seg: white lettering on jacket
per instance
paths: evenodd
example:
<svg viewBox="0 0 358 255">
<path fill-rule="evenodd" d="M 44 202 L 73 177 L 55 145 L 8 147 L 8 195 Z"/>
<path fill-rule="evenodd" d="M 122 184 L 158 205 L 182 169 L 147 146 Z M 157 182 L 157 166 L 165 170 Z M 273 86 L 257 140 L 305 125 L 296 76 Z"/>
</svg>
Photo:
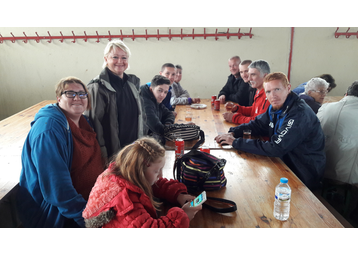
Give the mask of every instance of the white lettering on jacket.
<svg viewBox="0 0 358 255">
<path fill-rule="evenodd" d="M 284 130 L 282 130 L 280 134 L 277 136 L 277 140 L 273 141 L 277 144 L 279 144 L 281 142 L 283 137 L 288 133 L 289 129 L 291 129 L 293 125 L 294 121 L 293 119 L 290 119 L 287 124 L 287 125 Z"/>
</svg>

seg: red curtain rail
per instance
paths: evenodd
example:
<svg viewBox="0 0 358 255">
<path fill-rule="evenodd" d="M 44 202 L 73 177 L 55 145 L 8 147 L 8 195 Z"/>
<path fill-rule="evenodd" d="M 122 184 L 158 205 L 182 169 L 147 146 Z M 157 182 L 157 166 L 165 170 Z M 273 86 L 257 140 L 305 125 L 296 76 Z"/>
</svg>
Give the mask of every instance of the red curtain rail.
<svg viewBox="0 0 358 255">
<path fill-rule="evenodd" d="M 351 36 L 356 36 L 358 40 L 358 31 L 356 32 L 349 32 L 350 28 L 348 28 L 346 32 L 338 32 L 339 28 L 338 26 L 335 32 L 335 38 L 339 38 L 341 36 L 346 36 L 346 38 L 349 38 Z"/>
<path fill-rule="evenodd" d="M 48 36 L 39 36 L 36 31 L 36 36 L 28 36 L 23 32 L 24 36 L 15 36 L 11 33 L 12 37 L 3 37 L 0 33 L 0 43 L 3 43 L 5 41 L 10 41 L 14 43 L 18 40 L 23 40 L 24 43 L 26 43 L 30 40 L 35 40 L 38 44 L 42 40 L 47 40 L 48 43 L 50 43 L 54 40 L 60 40 L 60 42 L 70 39 L 74 44 L 79 39 L 83 39 L 86 43 L 88 39 L 97 39 L 96 42 L 99 43 L 101 39 L 108 39 L 110 42 L 113 38 L 126 39 L 132 39 L 133 41 L 137 38 L 144 38 L 148 41 L 148 38 L 157 38 L 158 40 L 161 38 L 169 38 L 170 41 L 173 38 L 187 38 L 204 37 L 205 40 L 208 37 L 215 37 L 215 41 L 220 37 L 225 37 L 228 39 L 231 37 L 236 37 L 239 39 L 244 36 L 249 36 L 247 37 L 252 38 L 253 34 L 251 33 L 252 29 L 251 27 L 248 33 L 240 33 L 241 29 L 236 33 L 229 33 L 229 29 L 227 29 L 227 32 L 218 32 L 217 28 L 214 33 L 206 33 L 206 29 L 204 28 L 204 34 L 196 34 L 194 28 L 191 34 L 183 34 L 183 28 L 180 34 L 172 34 L 169 28 L 169 34 L 160 34 L 157 28 L 157 34 L 148 34 L 146 29 L 144 35 L 136 35 L 133 28 L 132 30 L 132 34 L 124 35 L 120 29 L 120 35 L 112 35 L 109 30 L 107 35 L 99 35 L 96 30 L 96 35 L 87 35 L 86 31 L 84 31 L 84 35 L 76 35 L 72 30 L 72 35 L 68 36 L 64 36 L 60 30 L 60 36 L 55 36 L 51 35 L 47 30 Z"/>
</svg>

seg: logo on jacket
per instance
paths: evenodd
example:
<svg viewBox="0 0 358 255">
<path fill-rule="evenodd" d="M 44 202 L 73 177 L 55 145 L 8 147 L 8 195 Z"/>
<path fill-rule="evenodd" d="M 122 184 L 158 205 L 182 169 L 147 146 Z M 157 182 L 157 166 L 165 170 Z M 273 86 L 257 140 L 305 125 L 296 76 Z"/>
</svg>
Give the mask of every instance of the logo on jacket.
<svg viewBox="0 0 358 255">
<path fill-rule="evenodd" d="M 274 124 L 271 122 L 270 121 L 269 126 L 270 128 L 274 128 Z"/>
<path fill-rule="evenodd" d="M 273 141 L 277 144 L 279 144 L 282 140 L 283 137 L 288 133 L 289 129 L 291 129 L 293 125 L 294 121 L 293 119 L 290 119 L 287 124 L 287 125 L 284 130 L 282 130 L 280 134 L 277 136 L 277 140 Z"/>
</svg>

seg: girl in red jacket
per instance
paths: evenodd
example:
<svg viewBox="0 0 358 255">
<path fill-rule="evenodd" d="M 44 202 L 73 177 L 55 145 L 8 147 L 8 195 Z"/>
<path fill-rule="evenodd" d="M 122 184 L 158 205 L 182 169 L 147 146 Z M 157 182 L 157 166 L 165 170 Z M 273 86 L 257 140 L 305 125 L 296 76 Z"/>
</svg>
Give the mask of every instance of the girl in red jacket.
<svg viewBox="0 0 358 255">
<path fill-rule="evenodd" d="M 175 180 L 168 180 L 162 177 L 162 169 L 165 164 L 165 150 L 154 138 L 140 138 L 132 144 L 128 145 L 121 150 L 114 161 L 110 165 L 108 169 L 99 176 L 90 194 L 88 202 L 83 214 L 85 221 L 87 227 L 151 227 L 155 228 L 178 227 L 189 227 L 189 222 L 203 206 L 191 207 L 188 201 L 192 201 L 195 197 L 187 194 L 187 189 L 185 185 Z M 182 207 L 174 207 L 168 210 L 167 216 L 157 217 L 156 209 L 159 209 L 160 203 L 155 201 L 154 197 L 167 200 L 172 203 L 179 203 Z"/>
</svg>

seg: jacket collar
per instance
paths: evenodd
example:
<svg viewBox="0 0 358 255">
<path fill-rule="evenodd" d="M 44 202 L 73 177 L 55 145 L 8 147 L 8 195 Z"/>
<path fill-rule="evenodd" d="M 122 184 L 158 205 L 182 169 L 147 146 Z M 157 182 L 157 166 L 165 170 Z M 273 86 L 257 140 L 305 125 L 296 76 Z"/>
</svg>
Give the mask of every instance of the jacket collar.
<svg viewBox="0 0 358 255">
<path fill-rule="evenodd" d="M 272 109 L 272 105 L 269 106 L 269 114 L 278 114 L 276 115 L 286 114 L 292 107 L 295 101 L 300 100 L 300 99 L 295 93 L 291 91 L 288 95 L 283 105 L 280 109 L 276 110 Z"/>
<path fill-rule="evenodd" d="M 141 86 L 140 91 L 141 89 L 141 95 L 142 95 L 147 98 L 156 103 L 156 105 L 160 105 L 157 101 L 155 97 L 152 92 L 151 92 L 148 84 L 144 84 L 146 85 Z"/>
</svg>

